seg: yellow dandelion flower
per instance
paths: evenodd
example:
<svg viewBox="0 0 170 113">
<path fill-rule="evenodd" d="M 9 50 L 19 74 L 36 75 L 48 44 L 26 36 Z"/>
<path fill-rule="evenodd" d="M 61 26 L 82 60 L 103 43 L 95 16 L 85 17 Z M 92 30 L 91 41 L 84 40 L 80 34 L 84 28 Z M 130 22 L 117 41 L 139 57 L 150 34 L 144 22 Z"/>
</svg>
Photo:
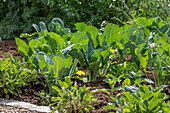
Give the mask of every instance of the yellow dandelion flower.
<svg viewBox="0 0 170 113">
<path fill-rule="evenodd" d="M 86 72 L 84 72 L 80 70 L 81 71 L 77 71 L 76 74 L 80 76 L 83 75 L 84 77 L 85 73 Z"/>
</svg>

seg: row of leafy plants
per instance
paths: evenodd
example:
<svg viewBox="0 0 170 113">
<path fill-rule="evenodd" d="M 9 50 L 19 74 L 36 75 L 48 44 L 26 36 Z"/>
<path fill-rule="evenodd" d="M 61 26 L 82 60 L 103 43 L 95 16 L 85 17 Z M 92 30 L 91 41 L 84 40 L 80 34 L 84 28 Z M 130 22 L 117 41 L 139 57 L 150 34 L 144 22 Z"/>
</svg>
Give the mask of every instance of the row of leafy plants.
<svg viewBox="0 0 170 113">
<path fill-rule="evenodd" d="M 40 22 L 39 25 L 33 24 L 36 32 L 31 34 L 22 34 L 19 38 L 15 38 L 19 53 L 23 58 L 22 60 L 12 57 L 0 62 L 0 80 L 1 96 L 5 95 L 8 99 L 10 94 L 18 96 L 23 92 L 19 88 L 28 85 L 30 81 L 35 81 L 43 76 L 45 77 L 44 86 L 48 87 L 49 92 L 41 92 L 41 96 L 48 102 L 50 106 L 54 106 L 53 111 L 58 110 L 62 112 L 90 112 L 93 107 L 88 104 L 93 103 L 98 103 L 96 99 L 94 99 L 92 94 L 98 91 L 101 91 L 109 94 L 113 102 L 107 104 L 109 105 L 102 110 L 118 108 L 117 112 L 139 112 L 143 113 L 148 112 L 168 112 L 170 107 L 170 102 L 164 103 L 168 96 L 161 92 L 161 91 L 170 84 L 169 67 L 170 69 L 170 47 L 169 43 L 170 35 L 170 24 L 167 22 L 169 18 L 165 21 L 160 18 L 154 18 L 148 19 L 144 17 L 140 17 L 130 21 L 130 24 L 126 24 L 121 27 L 115 24 L 109 23 L 102 29 L 98 29 L 93 26 L 89 26 L 83 23 L 76 23 L 76 32 L 72 33 L 70 29 L 65 27 L 63 21 L 55 17 L 47 27 L 44 22 Z M 89 92 L 89 87 L 84 86 L 78 89 L 76 83 L 72 86 L 71 78 L 75 78 L 83 81 L 84 82 L 92 82 L 97 81 L 97 78 L 101 78 L 111 86 L 111 93 L 104 89 L 97 89 Z M 113 90 L 118 89 L 125 92 L 119 94 L 115 97 L 113 97 Z M 148 70 L 156 73 L 152 73 L 154 79 L 150 80 L 147 74 Z M 25 38 L 30 39 L 27 45 L 21 38 Z M 115 87 L 115 83 L 121 83 L 122 87 Z M 126 57 L 130 55 L 132 60 L 127 62 Z M 142 82 L 146 82 L 151 85 L 141 85 Z M 85 76 L 76 76 L 81 74 Z"/>
<path fill-rule="evenodd" d="M 74 24 L 78 22 L 85 22 L 89 25 L 92 25 L 98 27 L 96 28 L 100 28 L 101 22 L 106 21 L 120 25 L 122 25 L 121 21 L 125 22 L 131 19 L 127 16 L 134 17 L 145 17 L 149 18 L 161 16 L 161 18 L 165 20 L 170 14 L 169 13 L 169 6 L 168 0 L 112 0 L 14 0 L 1 0 L 0 3 L 0 37 L 3 39 L 13 39 L 18 36 L 22 33 L 31 33 L 33 32 L 33 28 L 31 24 L 34 23 L 38 24 L 40 20 L 41 21 L 45 22 L 46 24 L 50 22 L 54 17 L 58 17 L 62 19 L 69 28 L 73 28 L 70 30 L 75 31 L 75 29 Z M 118 22 L 117 18 L 121 19 Z"/>
</svg>

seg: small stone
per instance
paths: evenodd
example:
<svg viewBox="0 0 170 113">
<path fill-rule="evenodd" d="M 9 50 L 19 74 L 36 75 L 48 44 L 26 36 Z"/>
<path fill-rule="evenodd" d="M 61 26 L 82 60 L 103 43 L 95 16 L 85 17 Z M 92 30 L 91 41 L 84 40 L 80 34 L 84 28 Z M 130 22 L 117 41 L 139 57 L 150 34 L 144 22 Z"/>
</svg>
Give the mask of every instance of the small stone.
<svg viewBox="0 0 170 113">
<path fill-rule="evenodd" d="M 21 110 L 22 109 L 26 110 L 31 111 L 30 113 L 34 113 L 33 112 L 38 113 L 36 112 L 41 113 L 51 113 L 52 112 L 49 106 L 39 106 L 25 102 L 22 102 L 13 100 L 9 100 L 1 99 L 0 97 L 0 105 L 4 105 L 8 107 L 8 108 L 12 107 L 12 110 L 16 110 L 14 109 L 16 108 Z M 58 113 L 58 111 L 53 112 L 56 113 Z M 0 111 L 1 113 L 1 109 Z M 30 112 L 26 112 L 28 113 Z"/>
</svg>

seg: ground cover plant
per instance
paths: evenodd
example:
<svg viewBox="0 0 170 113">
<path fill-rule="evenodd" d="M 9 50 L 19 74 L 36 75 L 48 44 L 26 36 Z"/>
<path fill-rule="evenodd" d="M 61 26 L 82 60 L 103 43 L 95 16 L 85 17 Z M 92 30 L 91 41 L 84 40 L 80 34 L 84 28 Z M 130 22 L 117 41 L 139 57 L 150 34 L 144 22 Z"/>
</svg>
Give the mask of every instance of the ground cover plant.
<svg viewBox="0 0 170 113">
<path fill-rule="evenodd" d="M 53 111 L 58 110 L 62 112 L 111 112 L 124 113 L 128 112 L 151 113 L 161 112 L 166 113 L 170 112 L 170 94 L 164 91 L 165 88 L 169 88 L 170 80 L 169 72 L 170 64 L 170 47 L 169 43 L 170 35 L 170 29 L 169 18 L 163 18 L 157 17 L 153 18 L 139 17 L 130 18 L 128 23 L 121 21 L 122 26 L 112 23 L 106 23 L 102 25 L 102 29 L 83 23 L 76 23 L 75 26 L 76 32 L 71 32 L 71 28 L 67 28 L 62 20 L 58 18 L 54 18 L 48 25 L 41 21 L 39 24 L 33 24 L 35 31 L 33 34 L 27 33 L 20 35 L 20 38 L 15 38 L 18 51 L 22 57 L 21 59 L 13 57 L 0 61 L 0 90 L 0 96 L 4 97 L 8 99 L 13 96 L 20 96 L 22 92 L 22 88 L 27 86 L 34 87 L 34 83 L 40 83 L 43 87 L 39 93 L 39 98 L 43 100 L 41 103 L 54 107 Z M 101 100 L 107 95 L 106 103 L 102 105 Z M 126 0 L 123 4 L 127 8 L 128 8 L 125 3 L 129 4 Z M 27 42 L 21 39 L 22 38 L 28 38 Z M 89 87 L 96 84 L 100 87 Z M 157 3 L 148 1 L 147 4 Z M 66 2 L 70 4 L 74 2 Z M 143 15 L 144 12 L 139 14 Z M 83 1 L 88 3 L 88 1 Z"/>
</svg>

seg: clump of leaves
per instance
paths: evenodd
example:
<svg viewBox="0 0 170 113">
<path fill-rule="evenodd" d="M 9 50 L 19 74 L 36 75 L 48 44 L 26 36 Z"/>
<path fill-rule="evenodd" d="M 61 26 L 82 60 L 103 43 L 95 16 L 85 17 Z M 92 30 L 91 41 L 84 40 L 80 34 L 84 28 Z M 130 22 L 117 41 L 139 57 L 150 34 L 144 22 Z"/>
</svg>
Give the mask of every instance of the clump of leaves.
<svg viewBox="0 0 170 113">
<path fill-rule="evenodd" d="M 92 94 L 96 92 L 92 92 L 88 93 L 89 89 L 89 87 L 82 87 L 78 88 L 76 82 L 73 87 L 72 84 L 72 83 L 69 77 L 67 77 L 64 82 L 63 82 L 59 80 L 58 81 L 60 87 L 54 86 L 53 87 L 53 88 L 57 93 L 60 96 L 56 97 L 52 97 L 52 101 L 56 103 L 52 104 L 57 106 L 53 109 L 53 111 L 58 110 L 61 112 L 66 112 L 70 113 L 77 112 L 81 112 L 83 113 L 85 109 L 86 112 L 90 112 L 89 108 L 90 109 L 95 109 L 90 105 L 88 104 L 93 103 L 98 103 L 96 99 L 94 99 Z"/>
<path fill-rule="evenodd" d="M 33 80 L 35 80 L 35 76 L 32 75 L 36 75 L 36 72 L 32 70 L 33 71 L 26 69 L 24 69 L 26 65 L 26 63 L 22 63 L 21 60 L 18 59 L 14 57 L 12 57 L 5 60 L 6 61 L 1 61 L 0 66 L 0 89 L 4 89 L 0 91 L 0 96 L 4 96 L 4 94 L 6 98 L 9 99 L 9 94 L 11 94 L 15 96 L 19 96 L 22 92 L 20 88 L 27 85 L 27 83 Z"/>
<path fill-rule="evenodd" d="M 115 103 L 119 106 L 119 111 L 118 109 L 117 113 L 133 113 L 137 112 L 138 113 L 153 113 L 164 112 L 168 112 L 170 109 L 169 107 L 169 103 L 165 103 L 164 100 L 167 99 L 167 95 L 161 92 L 165 86 L 158 87 L 155 89 L 152 88 L 152 86 L 148 86 L 144 85 L 142 87 L 142 85 L 138 87 L 134 86 L 128 86 L 126 85 L 124 89 L 126 91 L 121 93 L 116 96 L 117 99 L 114 98 Z M 113 105 L 109 105 L 102 110 L 111 109 L 111 107 L 115 107 L 115 104 L 111 104 Z"/>
</svg>

